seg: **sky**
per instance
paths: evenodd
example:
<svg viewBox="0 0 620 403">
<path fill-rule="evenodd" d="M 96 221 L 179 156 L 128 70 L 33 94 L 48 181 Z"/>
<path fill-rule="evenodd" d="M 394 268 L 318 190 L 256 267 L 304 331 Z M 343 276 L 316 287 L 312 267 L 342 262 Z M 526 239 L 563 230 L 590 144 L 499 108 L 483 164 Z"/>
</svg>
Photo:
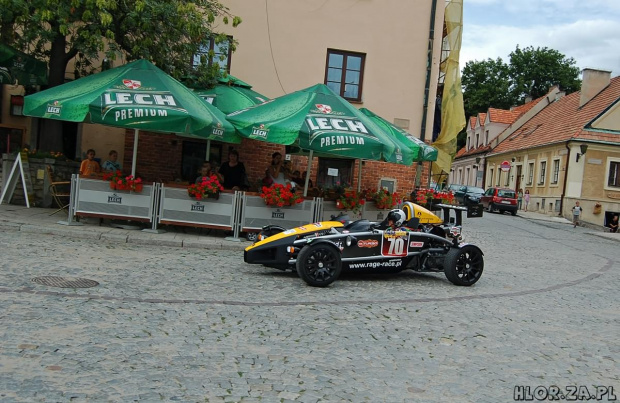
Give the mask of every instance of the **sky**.
<svg viewBox="0 0 620 403">
<path fill-rule="evenodd" d="M 557 50 L 568 58 L 572 57 L 580 69 L 591 68 L 612 71 L 611 77 L 620 76 L 620 0 L 463 0 L 463 32 L 460 59 L 461 70 L 468 61 L 480 61 L 501 58 L 505 64 L 510 64 L 509 54 L 516 49 L 517 45 L 522 49 L 530 46 Z"/>
</svg>

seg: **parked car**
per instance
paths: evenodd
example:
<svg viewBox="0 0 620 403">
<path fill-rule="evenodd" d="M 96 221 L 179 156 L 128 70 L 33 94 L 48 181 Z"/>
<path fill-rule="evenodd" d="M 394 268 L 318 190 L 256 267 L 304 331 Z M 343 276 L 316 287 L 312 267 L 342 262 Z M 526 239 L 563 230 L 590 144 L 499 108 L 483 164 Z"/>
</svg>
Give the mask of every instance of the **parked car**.
<svg viewBox="0 0 620 403">
<path fill-rule="evenodd" d="M 480 202 L 483 206 L 486 209 L 490 212 L 494 212 L 498 211 L 501 213 L 508 211 L 514 216 L 517 212 L 518 207 L 517 200 L 517 194 L 513 189 L 492 187 L 485 191 L 485 192 L 480 198 Z"/>
<path fill-rule="evenodd" d="M 454 191 L 454 195 L 456 200 L 461 204 L 467 206 L 477 204 L 480 202 L 480 198 L 485 192 L 483 188 L 472 186 L 461 186 L 458 190 Z"/>
<path fill-rule="evenodd" d="M 464 186 L 465 185 L 459 184 L 451 184 L 447 186 L 445 190 L 448 191 L 452 191 L 450 192 L 454 193 L 458 190 Z"/>
</svg>

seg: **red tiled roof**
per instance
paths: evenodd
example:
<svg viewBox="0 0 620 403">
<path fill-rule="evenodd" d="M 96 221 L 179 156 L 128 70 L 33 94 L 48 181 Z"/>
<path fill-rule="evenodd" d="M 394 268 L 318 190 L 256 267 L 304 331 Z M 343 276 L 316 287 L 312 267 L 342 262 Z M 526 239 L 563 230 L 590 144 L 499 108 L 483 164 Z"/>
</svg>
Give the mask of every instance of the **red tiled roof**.
<svg viewBox="0 0 620 403">
<path fill-rule="evenodd" d="M 478 116 L 478 121 L 480 126 L 484 126 L 484 125 L 486 118 L 487 113 L 479 113 Z"/>
<path fill-rule="evenodd" d="M 489 108 L 488 111 L 490 123 L 491 122 L 509 124 L 513 123 L 516 119 L 519 114 L 512 111 L 494 108 Z"/>
<path fill-rule="evenodd" d="M 474 129 L 476 125 L 477 118 L 475 116 L 471 116 L 469 120 L 471 130 L 472 129 Z"/>
<path fill-rule="evenodd" d="M 620 144 L 620 136 L 611 134 L 584 130 L 584 126 L 620 97 L 620 77 L 611 78 L 610 84 L 579 109 L 580 92 L 573 93 L 551 103 L 493 149 L 493 154 L 509 152 L 519 150 L 566 141 L 572 138 L 615 142 Z"/>
<path fill-rule="evenodd" d="M 466 146 L 465 146 L 458 150 L 458 151 L 455 156 L 455 159 L 476 155 L 487 151 L 491 149 L 489 145 L 486 146 L 480 146 L 477 148 L 466 150 Z"/>
</svg>

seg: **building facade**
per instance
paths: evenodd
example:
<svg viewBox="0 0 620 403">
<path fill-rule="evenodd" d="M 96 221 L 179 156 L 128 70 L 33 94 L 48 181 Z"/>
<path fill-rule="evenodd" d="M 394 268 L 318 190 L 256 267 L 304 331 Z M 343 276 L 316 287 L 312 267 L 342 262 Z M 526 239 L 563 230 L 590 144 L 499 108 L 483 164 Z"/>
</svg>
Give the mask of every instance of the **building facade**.
<svg viewBox="0 0 620 403">
<path fill-rule="evenodd" d="M 429 143 L 437 126 L 435 117 L 438 91 L 442 81 L 441 74 L 445 0 L 419 1 L 360 2 L 356 0 L 344 0 L 326 3 L 322 0 L 273 0 L 265 3 L 242 0 L 222 0 L 232 13 L 241 17 L 243 21 L 237 28 L 223 25 L 219 27 L 238 43 L 236 51 L 227 55 L 226 65 L 231 74 L 253 85 L 253 89 L 271 98 L 293 92 L 318 83 L 325 83 L 356 106 L 365 107 Z M 168 135 L 140 133 L 137 172 L 145 180 L 186 181 L 195 175 L 195 166 L 204 160 L 211 160 L 218 164 L 227 160 L 230 147 L 236 147 L 247 168 L 251 184 L 259 183 L 275 151 L 286 154 L 286 147 L 247 140 L 238 145 L 212 142 L 208 156 L 206 141 Z M 413 190 L 417 174 L 427 175 L 430 169 L 427 162 L 421 170 L 415 165 L 406 167 L 372 161 L 359 161 L 323 158 L 314 158 L 311 178 L 316 185 L 325 181 L 323 173 L 333 166 L 343 175 L 338 180 L 357 186 L 359 167 L 362 167 L 362 188 L 386 186 L 403 194 Z M 99 158 L 106 159 L 109 149 L 117 150 L 125 168 L 132 164 L 133 132 L 91 124 L 71 124 L 66 133 L 75 137 L 76 148 L 73 153 L 76 158 L 83 158 L 87 149 L 94 148 Z M 37 139 L 45 133 L 38 132 L 36 119 L 21 117 L 11 122 L 2 108 L 2 121 L 24 128 L 21 143 L 37 147 Z M 295 170 L 306 171 L 307 162 L 305 157 L 291 156 Z M 1 102 L 6 103 L 7 90 Z"/>
<path fill-rule="evenodd" d="M 578 200 L 584 209 L 582 221 L 605 227 L 613 215 L 620 214 L 620 107 L 620 77 L 610 78 L 610 72 L 591 69 L 584 69 L 581 91 L 564 96 L 562 92 L 551 92 L 538 102 L 542 108 L 533 116 L 525 121 L 516 123 L 501 133 L 486 156 L 485 187 L 501 186 L 530 192 L 529 210 L 571 218 L 572 208 Z M 510 169 L 501 170 L 502 163 L 510 161 Z"/>
</svg>

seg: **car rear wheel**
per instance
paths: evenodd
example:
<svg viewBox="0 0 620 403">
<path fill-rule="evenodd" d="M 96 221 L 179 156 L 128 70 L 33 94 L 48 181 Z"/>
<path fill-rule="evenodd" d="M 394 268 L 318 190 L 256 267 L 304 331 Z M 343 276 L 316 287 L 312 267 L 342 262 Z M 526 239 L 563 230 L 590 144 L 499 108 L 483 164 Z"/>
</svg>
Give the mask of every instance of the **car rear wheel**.
<svg viewBox="0 0 620 403">
<path fill-rule="evenodd" d="M 484 268 L 484 261 L 482 253 L 479 249 L 471 245 L 467 245 L 460 248 L 453 248 L 449 250 L 444 259 L 444 273 L 449 281 L 456 285 L 463 286 L 470 286 L 477 282 L 481 276 Z"/>
<path fill-rule="evenodd" d="M 310 245 L 303 248 L 298 255 L 296 265 L 298 275 L 309 285 L 317 287 L 323 287 L 327 286 L 336 280 L 340 275 L 342 268 L 340 253 L 334 246 L 326 243 L 321 243 Z"/>
<path fill-rule="evenodd" d="M 494 213 L 496 212 L 496 208 L 493 203 L 489 203 L 488 210 L 490 213 Z"/>
</svg>

